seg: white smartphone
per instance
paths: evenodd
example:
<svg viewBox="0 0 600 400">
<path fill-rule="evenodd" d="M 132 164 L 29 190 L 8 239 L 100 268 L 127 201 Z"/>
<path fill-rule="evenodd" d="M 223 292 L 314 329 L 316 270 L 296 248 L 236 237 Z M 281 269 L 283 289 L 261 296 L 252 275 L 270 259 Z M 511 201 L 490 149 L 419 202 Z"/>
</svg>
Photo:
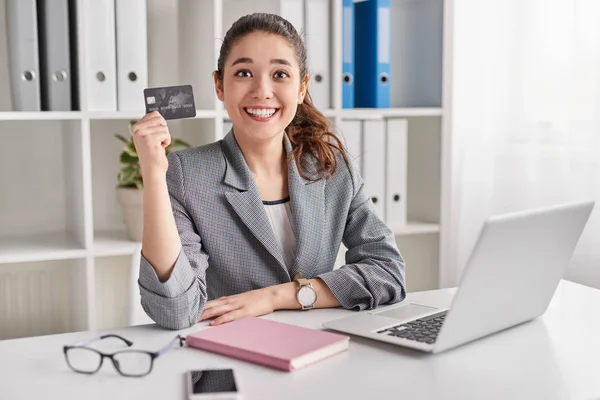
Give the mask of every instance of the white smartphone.
<svg viewBox="0 0 600 400">
<path fill-rule="evenodd" d="M 188 400 L 238 400 L 241 398 L 239 394 L 239 388 L 232 369 L 206 369 L 204 370 L 192 370 L 186 372 L 186 383 L 188 396 Z"/>
</svg>

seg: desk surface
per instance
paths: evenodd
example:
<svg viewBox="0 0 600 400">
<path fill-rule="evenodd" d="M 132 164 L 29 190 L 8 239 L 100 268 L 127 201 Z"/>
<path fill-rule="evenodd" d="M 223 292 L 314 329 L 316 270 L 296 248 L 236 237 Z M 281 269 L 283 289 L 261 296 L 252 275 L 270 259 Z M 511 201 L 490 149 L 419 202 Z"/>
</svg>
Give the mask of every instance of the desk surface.
<svg viewBox="0 0 600 400">
<path fill-rule="evenodd" d="M 562 281 L 547 312 L 539 318 L 503 332 L 437 355 L 431 355 L 363 338 L 352 336 L 348 351 L 300 370 L 287 373 L 186 347 L 180 348 L 157 359 L 152 374 L 143 378 L 126 378 L 119 376 L 107 361 L 99 372 L 91 376 L 76 374 L 67 368 L 61 346 L 94 336 L 92 332 L 84 332 L 0 341 L 0 399 L 8 399 L 185 399 L 183 375 L 186 370 L 208 368 L 234 368 L 244 399 L 359 399 L 382 398 L 435 399 L 600 399 L 600 314 L 598 310 L 600 291 L 567 281 Z M 137 348 L 156 350 L 173 338 L 177 332 L 164 330 L 152 325 L 109 330 L 132 340 Z M 318 329 L 324 321 L 345 316 L 353 312 L 339 309 L 302 312 L 283 311 L 270 314 L 267 318 Z M 411 293 L 410 300 L 443 306 L 451 300 L 455 289 Z M 205 322 L 179 332 L 186 334 L 207 327 Z M 113 350 L 120 349 L 119 344 L 111 343 Z"/>
</svg>

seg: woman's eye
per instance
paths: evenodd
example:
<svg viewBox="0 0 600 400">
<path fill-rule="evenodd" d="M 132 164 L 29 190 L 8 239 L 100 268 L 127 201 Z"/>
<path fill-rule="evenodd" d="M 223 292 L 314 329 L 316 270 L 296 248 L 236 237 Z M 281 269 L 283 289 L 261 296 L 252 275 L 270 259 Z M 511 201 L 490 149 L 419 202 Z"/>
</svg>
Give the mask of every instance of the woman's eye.
<svg viewBox="0 0 600 400">
<path fill-rule="evenodd" d="M 275 78 L 278 79 L 284 79 L 289 77 L 288 73 L 284 71 L 277 71 L 274 75 Z"/>
<path fill-rule="evenodd" d="M 250 71 L 246 70 L 241 70 L 237 72 L 236 73 L 235 75 L 239 77 L 251 77 L 251 75 Z"/>
</svg>

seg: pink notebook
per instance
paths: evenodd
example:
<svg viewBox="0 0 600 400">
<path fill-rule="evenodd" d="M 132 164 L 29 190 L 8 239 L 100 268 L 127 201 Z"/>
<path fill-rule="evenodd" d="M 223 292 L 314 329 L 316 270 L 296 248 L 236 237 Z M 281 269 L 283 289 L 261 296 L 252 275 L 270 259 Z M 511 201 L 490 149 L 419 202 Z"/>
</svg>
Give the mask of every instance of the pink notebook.
<svg viewBox="0 0 600 400">
<path fill-rule="evenodd" d="M 349 341 L 348 336 L 317 330 L 310 329 L 280 322 L 254 317 L 249 317 L 213 327 L 187 335 L 186 342 L 188 346 L 248 361 L 286 371 L 298 369 L 348 349 Z"/>
</svg>

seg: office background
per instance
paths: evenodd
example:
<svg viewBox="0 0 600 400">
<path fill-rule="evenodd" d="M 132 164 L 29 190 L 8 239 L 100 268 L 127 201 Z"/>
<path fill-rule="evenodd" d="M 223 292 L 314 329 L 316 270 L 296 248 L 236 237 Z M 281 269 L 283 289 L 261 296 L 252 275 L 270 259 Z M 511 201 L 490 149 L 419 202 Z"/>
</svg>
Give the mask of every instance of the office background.
<svg viewBox="0 0 600 400">
<path fill-rule="evenodd" d="M 344 81 L 345 65 L 344 0 L 77 0 L 73 68 L 71 111 L 20 111 L 9 72 L 15 57 L 9 57 L 15 15 L 9 0 L 0 0 L 0 93 L 0 101 L 0 339 L 71 331 L 107 328 L 131 323 L 137 243 L 128 239 L 115 190 L 122 144 L 112 134 L 127 134 L 128 121 L 143 116 L 142 90 L 147 86 L 193 84 L 197 110 L 195 119 L 169 122 L 172 134 L 197 146 L 220 139 L 228 128 L 227 114 L 215 98 L 211 76 L 224 32 L 236 18 L 250 11 L 271 11 L 286 16 L 305 33 L 312 70 L 321 77 L 311 90 L 321 111 L 332 121 L 332 125 L 353 147 L 373 196 L 384 198 L 376 205 L 395 232 L 398 245 L 407 262 L 407 279 L 410 292 L 456 285 L 483 222 L 489 215 L 567 201 L 600 197 L 600 23 L 600 3 L 591 0 L 390 0 L 389 103 L 366 108 L 348 108 Z M 600 220 L 595 210 L 578 246 L 566 278 L 600 288 Z M 11 3 L 35 5 L 35 1 L 16 0 Z M 343 250 L 336 265 L 343 261 Z"/>
</svg>

